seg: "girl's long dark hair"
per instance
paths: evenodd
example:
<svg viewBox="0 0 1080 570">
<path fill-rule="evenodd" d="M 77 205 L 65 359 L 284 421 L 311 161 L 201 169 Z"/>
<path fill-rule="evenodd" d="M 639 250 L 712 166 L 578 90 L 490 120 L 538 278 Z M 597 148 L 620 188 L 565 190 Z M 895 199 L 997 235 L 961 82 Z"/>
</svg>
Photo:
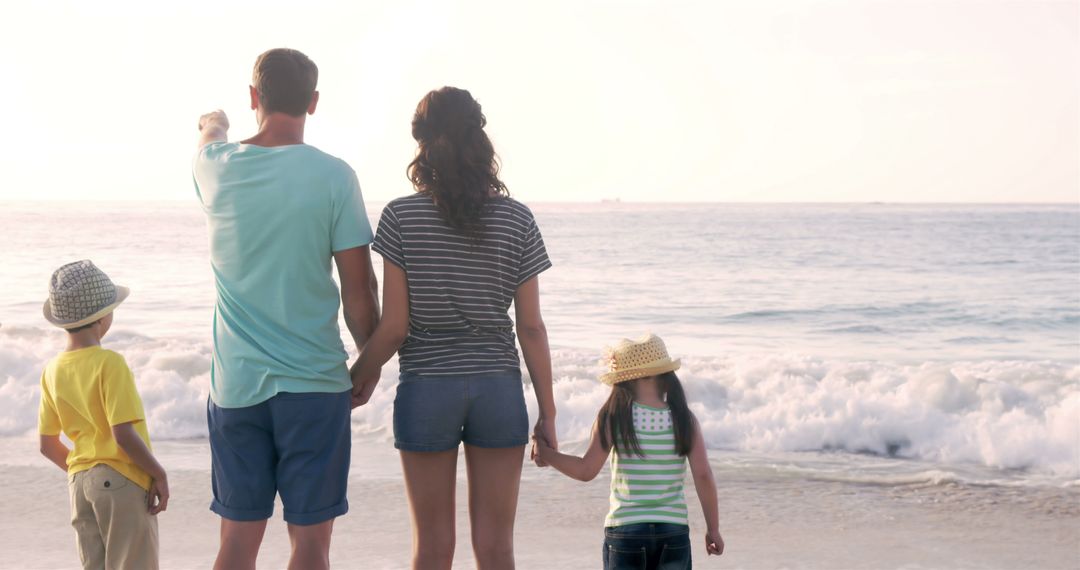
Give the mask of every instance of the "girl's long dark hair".
<svg viewBox="0 0 1080 570">
<path fill-rule="evenodd" d="M 633 392 L 631 385 L 632 381 L 626 381 L 614 385 L 608 399 L 597 415 L 601 447 L 608 452 L 614 445 L 620 454 L 629 455 L 644 456 L 633 426 Z M 693 442 L 692 415 L 689 410 L 684 391 L 675 372 L 669 372 L 659 376 L 662 390 L 671 413 L 676 451 L 679 456 L 687 456 L 690 452 Z"/>
<path fill-rule="evenodd" d="M 492 143 L 483 129 L 487 123 L 479 104 L 468 91 L 452 87 L 444 87 L 430 92 L 419 102 L 412 123 L 412 135 L 419 145 L 414 160 L 408 165 L 407 174 L 417 192 L 431 195 L 445 222 L 453 228 L 473 237 L 479 236 L 483 229 L 481 219 L 492 196 L 509 196 L 508 189 L 498 176 L 499 164 Z"/>
</svg>

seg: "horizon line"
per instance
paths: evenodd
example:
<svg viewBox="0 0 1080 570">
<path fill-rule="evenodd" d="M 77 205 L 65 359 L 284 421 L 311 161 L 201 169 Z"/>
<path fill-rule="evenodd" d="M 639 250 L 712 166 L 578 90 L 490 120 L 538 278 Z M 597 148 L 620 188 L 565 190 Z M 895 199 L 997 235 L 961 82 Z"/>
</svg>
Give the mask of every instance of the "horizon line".
<svg viewBox="0 0 1080 570">
<path fill-rule="evenodd" d="M 1075 201 L 893 201 L 888 200 L 842 201 L 780 200 L 757 201 L 749 200 L 693 200 L 677 201 L 607 199 L 587 200 L 520 200 L 530 204 L 618 205 L 622 204 L 637 205 L 752 204 L 757 205 L 777 204 L 801 205 L 1075 205 L 1080 206 L 1080 197 Z M 111 204 L 154 204 L 197 203 L 197 199 L 191 198 L 134 199 L 108 198 L 86 199 L 0 199 L 1 204 L 51 204 L 60 203 Z M 397 197 L 386 200 L 363 200 L 367 203 L 385 204 Z"/>
</svg>

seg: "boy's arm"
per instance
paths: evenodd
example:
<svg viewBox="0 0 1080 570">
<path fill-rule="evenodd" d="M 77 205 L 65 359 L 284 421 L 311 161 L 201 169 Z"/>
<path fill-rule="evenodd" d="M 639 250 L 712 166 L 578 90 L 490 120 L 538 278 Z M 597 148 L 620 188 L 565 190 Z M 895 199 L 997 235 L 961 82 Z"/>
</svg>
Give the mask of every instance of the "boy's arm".
<svg viewBox="0 0 1080 570">
<path fill-rule="evenodd" d="M 569 477 L 582 481 L 590 481 L 596 477 L 610 454 L 601 447 L 598 424 L 594 424 L 590 445 L 583 457 L 579 457 L 562 453 L 554 449 L 542 438 L 534 436 L 534 440 L 537 450 L 537 459 L 553 467 Z"/>
<path fill-rule="evenodd" d="M 207 144 L 214 142 L 223 142 L 227 141 L 227 132 L 229 128 L 229 122 L 224 112 L 220 110 L 215 110 L 200 117 L 198 125 L 200 133 L 197 148 L 201 148 Z"/>
<path fill-rule="evenodd" d="M 155 458 L 145 443 L 135 430 L 132 421 L 112 426 L 113 435 L 118 444 L 137 466 L 151 476 L 152 481 L 149 493 L 148 506 L 152 515 L 166 510 L 169 497 L 167 478 L 165 470 Z"/>
<path fill-rule="evenodd" d="M 67 457 L 71 450 L 61 442 L 59 435 L 46 435 L 42 434 L 40 437 L 40 452 L 53 463 L 66 472 L 68 468 L 66 462 Z"/>
<path fill-rule="evenodd" d="M 719 555 L 723 552 L 724 544 L 718 528 L 718 499 L 715 481 L 711 467 L 708 460 L 706 447 L 700 426 L 695 416 L 693 420 L 693 441 L 691 450 L 688 458 L 695 486 L 707 525 L 706 542 L 707 553 Z"/>
</svg>

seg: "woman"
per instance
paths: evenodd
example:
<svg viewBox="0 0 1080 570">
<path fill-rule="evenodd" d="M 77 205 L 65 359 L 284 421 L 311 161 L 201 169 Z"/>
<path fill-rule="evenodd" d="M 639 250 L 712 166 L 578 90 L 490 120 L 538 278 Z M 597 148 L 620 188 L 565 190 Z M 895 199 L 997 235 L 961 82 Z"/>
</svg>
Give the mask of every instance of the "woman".
<svg viewBox="0 0 1080 570">
<path fill-rule="evenodd" d="M 417 192 L 389 203 L 383 211 L 373 247 L 384 259 L 383 317 L 354 367 L 354 406 L 365 404 L 379 381 L 380 368 L 397 350 L 401 373 L 394 406 L 394 445 L 400 452 L 413 521 L 413 569 L 451 568 L 455 544 L 455 481 L 459 443 L 465 443 L 473 549 L 479 569 L 513 569 L 513 528 L 528 422 L 514 332 L 515 326 L 540 410 L 534 432 L 553 446 L 557 444 L 549 346 L 539 304 L 538 274 L 551 266 L 539 231 L 529 208 L 512 199 L 498 175 L 498 164 L 492 144 L 483 129 L 487 121 L 469 91 L 446 87 L 427 94 L 418 104 L 411 131 L 419 146 L 407 173 Z M 507 314 L 512 301 L 515 307 L 515 322 Z"/>
</svg>

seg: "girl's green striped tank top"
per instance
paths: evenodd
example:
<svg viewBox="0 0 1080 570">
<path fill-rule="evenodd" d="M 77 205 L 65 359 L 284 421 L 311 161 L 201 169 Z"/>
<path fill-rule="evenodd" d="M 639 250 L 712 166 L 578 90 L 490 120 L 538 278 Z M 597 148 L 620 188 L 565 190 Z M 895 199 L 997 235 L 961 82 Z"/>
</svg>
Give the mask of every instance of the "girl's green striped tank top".
<svg viewBox="0 0 1080 570">
<path fill-rule="evenodd" d="M 668 523 L 688 525 L 688 516 L 683 487 L 687 458 L 677 455 L 670 410 L 645 406 L 635 402 L 632 407 L 635 431 L 645 457 L 640 457 L 630 453 L 624 456 L 617 448 L 611 455 L 611 480 L 610 510 L 607 516 L 605 526 L 609 527 L 648 522 Z"/>
</svg>

